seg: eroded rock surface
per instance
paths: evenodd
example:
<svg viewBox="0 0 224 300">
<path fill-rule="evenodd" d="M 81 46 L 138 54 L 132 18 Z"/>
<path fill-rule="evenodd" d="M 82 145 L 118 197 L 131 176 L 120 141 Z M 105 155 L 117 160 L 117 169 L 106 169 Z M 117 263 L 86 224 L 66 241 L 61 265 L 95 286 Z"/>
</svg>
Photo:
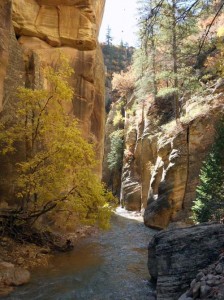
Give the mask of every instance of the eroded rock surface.
<svg viewBox="0 0 224 300">
<path fill-rule="evenodd" d="M 10 38 L 11 18 L 11 3 L 7 0 L 2 0 L 0 4 L 0 111 L 1 113 L 3 103 L 4 89 L 4 82 L 7 70 L 7 66 L 9 57 L 9 42 Z"/>
<path fill-rule="evenodd" d="M 192 204 L 195 198 L 196 188 L 199 182 L 199 175 L 202 164 L 206 157 L 214 140 L 216 123 L 220 119 L 223 112 L 223 105 L 212 109 L 207 115 L 203 115 L 182 126 L 181 130 L 171 138 L 166 139 L 163 137 L 157 145 L 157 158 L 151 177 L 148 197 L 148 201 L 144 216 L 145 224 L 152 227 L 159 228 L 166 228 L 172 222 L 181 222 L 190 223 L 191 210 Z"/>
<path fill-rule="evenodd" d="M 127 103 L 126 111 L 130 111 L 132 114 L 126 112 L 125 127 L 125 147 L 124 162 L 122 176 L 122 199 L 124 199 L 125 207 L 130 210 L 140 210 L 144 211 L 144 221 L 147 226 L 154 228 L 163 229 L 168 227 L 170 223 L 176 222 L 179 225 L 193 224 L 190 219 L 192 203 L 195 199 L 196 188 L 199 182 L 199 175 L 202 164 L 206 157 L 213 143 L 215 134 L 215 127 L 218 121 L 224 115 L 224 96 L 223 92 L 210 95 L 208 91 L 208 95 L 200 99 L 189 99 L 182 111 L 182 115 L 178 126 L 173 118 L 174 109 L 172 106 L 172 97 L 168 99 L 157 98 L 155 102 L 147 103 L 143 110 L 141 103 L 137 104 L 137 101 Z"/>
<path fill-rule="evenodd" d="M 220 224 L 206 224 L 177 229 L 172 229 L 156 234 L 149 245 L 148 260 L 148 266 L 152 279 L 157 282 L 157 300 L 177 300 L 188 288 L 192 280 L 197 276 L 198 282 L 204 277 L 208 275 L 204 273 L 198 273 L 217 260 L 224 247 L 224 225 Z M 201 286 L 195 282 L 192 286 L 191 293 L 187 296 L 191 297 L 197 293 Z M 216 264 L 214 268 L 216 269 L 216 273 L 221 271 L 222 265 Z M 205 279 L 214 281 L 215 280 L 221 280 L 221 278 L 215 277 Z M 219 275 L 222 273 L 216 274 L 213 271 L 214 275 Z M 191 299 L 183 298 L 184 300 Z M 195 300 L 197 297 L 193 297 Z"/>
<path fill-rule="evenodd" d="M 82 50 L 95 50 L 97 42 L 96 39 L 96 34 L 99 24 L 98 16 L 95 9 L 98 4 L 94 1 L 53 1 L 45 0 L 41 1 L 35 0 L 13 0 L 13 25 L 15 29 L 15 33 L 20 36 L 26 36 L 37 37 L 48 42 L 51 46 L 70 46 Z"/>
<path fill-rule="evenodd" d="M 138 145 L 141 145 L 141 143 L 138 143 L 139 133 L 138 129 L 134 126 L 132 126 L 130 121 L 129 114 L 130 109 L 135 101 L 135 97 L 133 95 L 129 95 L 127 99 L 126 112 L 125 116 L 124 133 L 125 147 L 123 163 L 122 175 L 121 196 L 121 200 L 124 204 L 125 208 L 131 211 L 140 211 L 141 209 L 141 163 L 140 163 L 143 156 L 140 154 L 137 159 L 136 151 L 138 153 Z M 132 115 L 133 120 L 135 116 Z"/>
<path fill-rule="evenodd" d="M 18 86 L 24 86 L 32 88 L 37 88 L 43 85 L 42 67 L 47 65 L 56 66 L 61 53 L 67 57 L 74 71 L 70 83 L 74 91 L 73 103 L 67 108 L 70 113 L 79 119 L 84 136 L 96 144 L 97 157 L 99 164 L 96 171 L 100 177 L 102 172 L 101 163 L 103 158 L 104 128 L 105 117 L 104 108 L 104 67 L 102 55 L 98 42 L 98 34 L 101 23 L 105 1 L 85 0 L 3 0 L 0 4 L 0 111 L 3 110 L 2 115 L 10 113 L 11 106 L 16 100 L 16 91 Z M 13 156 L 12 161 L 1 161 L 0 179 L 0 202 L 3 203 L 13 191 L 13 169 L 18 158 Z M 21 154 L 18 150 L 17 156 Z"/>
</svg>

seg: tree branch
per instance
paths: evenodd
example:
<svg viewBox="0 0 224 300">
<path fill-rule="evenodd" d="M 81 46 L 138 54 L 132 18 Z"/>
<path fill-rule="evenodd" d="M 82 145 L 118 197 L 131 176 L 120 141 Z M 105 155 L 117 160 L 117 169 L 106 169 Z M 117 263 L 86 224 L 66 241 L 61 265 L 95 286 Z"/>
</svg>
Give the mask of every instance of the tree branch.
<svg viewBox="0 0 224 300">
<path fill-rule="evenodd" d="M 219 15 L 221 11 L 224 6 L 224 1 L 220 6 L 218 10 L 213 18 L 211 22 L 206 28 L 204 35 L 200 43 L 199 42 L 199 47 L 198 56 L 199 56 L 203 47 L 207 37 L 210 31 L 210 30 L 214 23 L 216 19 Z"/>
<path fill-rule="evenodd" d="M 32 143 L 33 145 L 37 137 L 38 133 L 38 131 L 40 124 L 41 117 L 46 108 L 50 101 L 53 97 L 53 95 L 51 95 L 47 100 L 40 112 L 39 115 L 37 119 L 37 123 L 34 133 L 32 140 Z"/>
</svg>

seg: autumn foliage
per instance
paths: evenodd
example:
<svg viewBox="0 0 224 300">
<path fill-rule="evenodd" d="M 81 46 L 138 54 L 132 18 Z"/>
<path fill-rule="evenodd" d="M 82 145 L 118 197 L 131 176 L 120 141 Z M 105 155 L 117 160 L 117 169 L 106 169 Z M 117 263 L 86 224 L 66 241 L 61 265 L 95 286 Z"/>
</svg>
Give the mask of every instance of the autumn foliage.
<svg viewBox="0 0 224 300">
<path fill-rule="evenodd" d="M 44 69 L 48 88 L 37 90 L 22 88 L 18 89 L 18 101 L 13 115 L 1 124 L 0 139 L 1 155 L 9 155 L 17 150 L 18 145 L 23 145 L 24 153 L 24 158 L 15 165 L 16 178 L 14 183 L 15 187 L 14 202 L 18 203 L 13 209 L 0 211 L 0 219 L 5 220 L 12 225 L 27 224 L 32 225 L 43 215 L 48 222 L 53 222 L 59 226 L 66 228 L 70 227 L 74 228 L 80 222 L 91 225 L 96 223 L 102 227 L 108 227 L 111 210 L 106 198 L 111 197 L 107 192 L 93 171 L 96 164 L 94 145 L 87 142 L 82 136 L 77 121 L 65 111 L 66 103 L 72 103 L 73 91 L 67 82 L 73 71 L 65 59 L 60 60 L 60 66 L 56 71 L 50 67 Z"/>
<path fill-rule="evenodd" d="M 112 84 L 112 88 L 113 90 L 117 90 L 121 96 L 124 96 L 132 92 L 134 92 L 133 91 L 135 87 L 135 76 L 132 69 L 130 67 L 127 72 L 125 72 L 121 71 L 118 75 L 118 73 L 114 73 L 113 75 Z"/>
</svg>

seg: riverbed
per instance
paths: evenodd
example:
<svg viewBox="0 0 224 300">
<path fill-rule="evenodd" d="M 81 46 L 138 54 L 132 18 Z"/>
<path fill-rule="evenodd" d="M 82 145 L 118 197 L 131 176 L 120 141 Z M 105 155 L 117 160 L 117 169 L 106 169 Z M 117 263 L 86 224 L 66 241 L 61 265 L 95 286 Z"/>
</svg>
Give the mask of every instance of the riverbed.
<svg viewBox="0 0 224 300">
<path fill-rule="evenodd" d="M 156 231 L 145 227 L 142 221 L 142 217 L 136 213 L 129 213 L 123 209 L 119 208 L 112 218 L 111 230 L 101 232 L 96 236 L 84 239 L 72 252 L 56 255 L 50 263 L 49 268 L 35 270 L 32 274 L 32 279 L 30 283 L 22 287 L 17 288 L 16 291 L 4 299 L 11 300 L 95 300 L 154 300 L 154 295 L 149 283 L 149 274 L 147 268 L 147 246 L 149 241 Z"/>
</svg>

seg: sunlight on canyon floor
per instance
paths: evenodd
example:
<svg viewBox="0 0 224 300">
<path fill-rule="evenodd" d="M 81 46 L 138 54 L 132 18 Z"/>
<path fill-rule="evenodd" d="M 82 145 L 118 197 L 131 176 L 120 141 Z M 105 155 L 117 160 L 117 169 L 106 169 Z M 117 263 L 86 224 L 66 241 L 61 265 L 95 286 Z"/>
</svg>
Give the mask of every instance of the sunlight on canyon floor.
<svg viewBox="0 0 224 300">
<path fill-rule="evenodd" d="M 143 222 L 143 217 L 141 213 L 142 212 L 130 211 L 129 211 L 121 207 L 117 207 L 115 211 L 115 214 L 128 219 L 132 219 L 140 222 Z"/>
</svg>

